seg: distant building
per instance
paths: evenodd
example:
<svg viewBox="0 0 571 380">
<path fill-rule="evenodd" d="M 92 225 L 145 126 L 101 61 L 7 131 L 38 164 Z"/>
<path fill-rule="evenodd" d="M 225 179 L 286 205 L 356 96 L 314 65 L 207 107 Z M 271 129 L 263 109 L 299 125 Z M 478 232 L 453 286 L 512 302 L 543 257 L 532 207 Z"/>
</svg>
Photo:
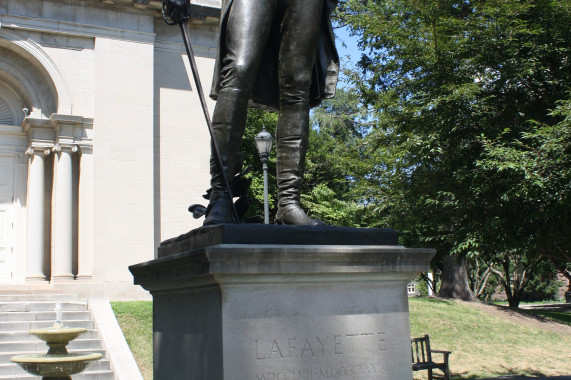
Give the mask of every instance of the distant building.
<svg viewBox="0 0 571 380">
<path fill-rule="evenodd" d="M 420 293 L 417 288 L 417 284 L 415 280 L 414 280 L 407 284 L 407 293 L 408 297 L 414 297 L 420 295 Z"/>
<path fill-rule="evenodd" d="M 161 0 L 1 0 L 0 5 L 0 289 L 51 289 L 77 293 L 83 296 L 102 296 L 114 299 L 132 299 L 148 296 L 141 288 L 133 286 L 129 265 L 152 259 L 160 241 L 188 231 L 200 225 L 187 211 L 189 204 L 205 202 L 201 196 L 209 185 L 209 137 L 186 58 L 179 27 L 166 26 L 160 16 Z M 193 0 L 194 18 L 191 23 L 191 37 L 205 91 L 209 92 L 217 44 L 220 0 Z"/>
</svg>

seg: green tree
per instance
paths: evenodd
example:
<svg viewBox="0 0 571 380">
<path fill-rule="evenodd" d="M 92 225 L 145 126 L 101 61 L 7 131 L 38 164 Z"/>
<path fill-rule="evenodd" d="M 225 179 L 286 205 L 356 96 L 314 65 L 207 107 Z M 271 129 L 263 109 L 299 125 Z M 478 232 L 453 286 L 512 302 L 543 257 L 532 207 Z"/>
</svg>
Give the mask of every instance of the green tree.
<svg viewBox="0 0 571 380">
<path fill-rule="evenodd" d="M 362 105 L 355 91 L 350 88 L 339 88 L 334 99 L 326 101 L 319 107 L 315 108 L 312 114 L 312 126 L 306 165 L 303 202 L 313 216 L 328 224 L 358 227 L 369 227 L 375 224 L 371 215 L 370 201 L 363 191 L 362 182 L 369 174 L 374 163 L 364 137 L 369 133 L 370 127 L 367 123 L 368 112 Z"/>
<path fill-rule="evenodd" d="M 508 251 L 535 257 L 539 249 L 521 238 L 529 228 L 523 221 L 534 217 L 519 202 L 505 198 L 517 178 L 506 171 L 494 170 L 486 162 L 492 153 L 490 141 L 500 148 L 533 131 L 532 119 L 541 124 L 556 125 L 563 117 L 548 111 L 555 108 L 557 101 L 565 98 L 571 78 L 571 7 L 569 1 L 533 0 L 347 0 L 339 7 L 339 20 L 351 27 L 365 52 L 357 65 L 360 70 L 349 73 L 364 105 L 374 111 L 369 117 L 376 123 L 366 138 L 368 145 L 378 148 L 375 155 L 380 161 L 370 173 L 369 193 L 384 201 L 377 204 L 380 220 L 399 229 L 406 244 L 434 246 L 440 252 L 433 265 L 444 270 L 440 295 L 468 298 L 472 296 L 465 276 L 455 276 L 465 270 L 464 258 L 476 255 L 490 262 Z M 551 217 L 556 218 L 559 211 L 550 208 Z M 450 254 L 453 259 L 443 259 Z"/>
<path fill-rule="evenodd" d="M 513 229 L 512 234 L 530 250 L 538 253 L 547 259 L 571 282 L 571 240 L 570 233 L 571 187 L 571 99 L 559 101 L 557 108 L 550 114 L 555 118 L 562 117 L 561 121 L 552 125 L 536 122 L 531 123 L 531 131 L 522 133 L 520 138 L 507 141 L 484 139 L 486 154 L 479 162 L 480 167 L 490 176 L 500 175 L 510 178 L 510 184 L 500 196 L 513 207 L 525 211 L 519 227 Z"/>
<path fill-rule="evenodd" d="M 365 187 L 361 186 L 371 169 L 373 157 L 363 138 L 371 128 L 367 123 L 367 110 L 363 108 L 354 90 L 339 88 L 335 98 L 324 102 L 312 111 L 309 145 L 306 160 L 306 167 L 302 192 L 302 204 L 310 216 L 331 225 L 362 227 L 369 227 L 375 225 L 368 199 L 361 191 Z M 248 115 L 248 123 L 242 144 L 245 160 L 244 165 L 251 168 L 247 176 L 252 180 L 249 194 L 252 201 L 247 217 L 252 218 L 258 215 L 263 215 L 263 187 L 260 161 L 254 141 L 254 137 L 264 126 L 274 137 L 277 124 L 277 114 L 251 108 Z M 269 159 L 269 176 L 270 214 L 272 219 L 276 212 L 277 190 L 275 176 L 275 148 Z"/>
</svg>

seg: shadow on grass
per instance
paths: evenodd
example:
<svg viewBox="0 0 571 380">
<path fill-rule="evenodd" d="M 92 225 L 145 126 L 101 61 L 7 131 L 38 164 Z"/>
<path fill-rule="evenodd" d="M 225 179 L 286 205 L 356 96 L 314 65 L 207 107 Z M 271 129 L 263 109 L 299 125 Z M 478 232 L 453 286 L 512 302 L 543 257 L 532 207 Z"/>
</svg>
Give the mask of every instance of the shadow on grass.
<svg viewBox="0 0 571 380">
<path fill-rule="evenodd" d="M 510 315 L 517 315 L 542 322 L 555 322 L 565 324 L 571 326 L 571 310 L 567 307 L 559 309 L 553 309 L 550 304 L 549 306 L 544 308 L 539 305 L 533 308 L 528 308 L 524 309 L 520 308 L 516 309 L 491 303 L 487 303 L 485 304 L 491 306 L 504 313 Z"/>
<path fill-rule="evenodd" d="M 425 303 L 443 304 L 450 305 L 455 304 L 455 301 L 451 299 L 440 298 L 434 297 L 421 296 L 419 297 L 410 298 Z"/>
<path fill-rule="evenodd" d="M 523 370 L 503 367 L 489 372 L 494 373 L 493 377 L 486 377 L 484 378 L 478 375 L 463 373 L 452 374 L 451 380 L 466 380 L 470 379 L 487 380 L 524 380 L 528 379 L 545 380 L 571 380 L 571 376 L 548 376 L 539 371 L 529 370 Z"/>
</svg>

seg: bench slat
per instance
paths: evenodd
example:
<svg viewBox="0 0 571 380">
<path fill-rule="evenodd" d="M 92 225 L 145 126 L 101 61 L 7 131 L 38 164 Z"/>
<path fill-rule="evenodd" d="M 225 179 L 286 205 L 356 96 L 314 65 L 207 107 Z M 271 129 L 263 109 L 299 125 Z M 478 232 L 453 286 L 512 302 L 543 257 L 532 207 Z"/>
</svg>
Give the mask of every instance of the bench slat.
<svg viewBox="0 0 571 380">
<path fill-rule="evenodd" d="M 424 370 L 428 370 L 428 379 L 432 380 L 432 369 L 440 369 L 444 374 L 444 379 L 449 380 L 449 362 L 448 357 L 451 353 L 450 351 L 438 350 L 432 350 L 431 351 L 429 337 L 427 333 L 424 337 L 416 338 L 411 338 L 411 345 L 412 367 L 413 371 Z M 432 360 L 432 353 L 442 354 L 445 360 L 441 363 L 437 363 Z"/>
</svg>

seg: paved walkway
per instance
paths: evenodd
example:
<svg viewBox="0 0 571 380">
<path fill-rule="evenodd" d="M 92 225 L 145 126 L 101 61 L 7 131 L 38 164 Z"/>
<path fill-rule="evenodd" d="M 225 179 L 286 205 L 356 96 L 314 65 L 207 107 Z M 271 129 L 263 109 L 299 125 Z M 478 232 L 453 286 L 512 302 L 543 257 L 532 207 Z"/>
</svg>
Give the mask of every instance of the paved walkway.
<svg viewBox="0 0 571 380">
<path fill-rule="evenodd" d="M 553 304 L 522 304 L 518 307 L 522 309 L 535 310 L 543 310 L 552 311 L 567 312 L 571 312 L 571 303 L 557 303 Z"/>
</svg>

